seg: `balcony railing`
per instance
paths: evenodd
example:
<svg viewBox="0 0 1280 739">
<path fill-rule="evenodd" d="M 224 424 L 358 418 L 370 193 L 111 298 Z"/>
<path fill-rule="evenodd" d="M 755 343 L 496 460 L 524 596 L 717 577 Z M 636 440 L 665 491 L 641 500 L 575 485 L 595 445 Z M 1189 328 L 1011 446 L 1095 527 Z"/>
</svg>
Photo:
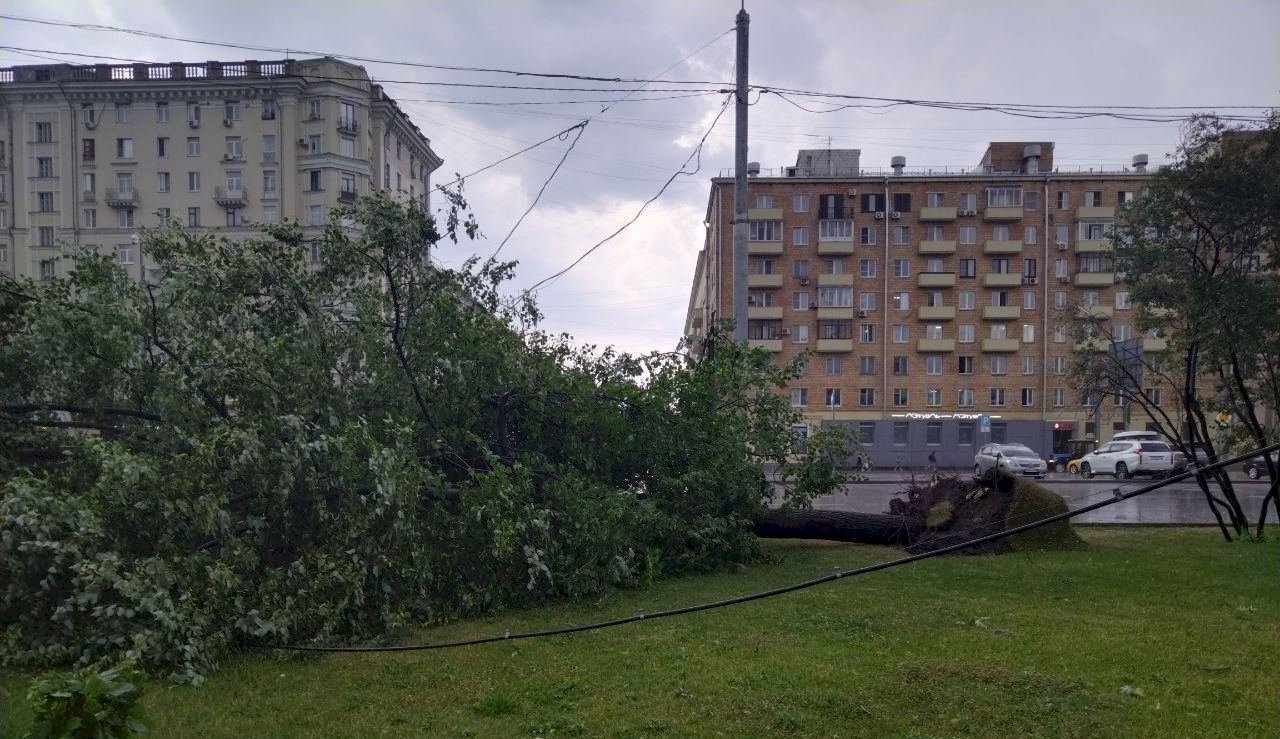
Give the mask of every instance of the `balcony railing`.
<svg viewBox="0 0 1280 739">
<path fill-rule="evenodd" d="M 354 202 L 358 195 L 356 191 L 352 190 L 340 190 L 338 194 L 338 200 L 341 202 Z"/>
<path fill-rule="evenodd" d="M 135 208 L 138 204 L 138 193 L 136 189 L 130 188 L 107 188 L 104 200 L 107 205 L 111 207 L 128 208 Z"/>
<path fill-rule="evenodd" d="M 81 201 L 85 203 L 92 203 L 96 202 L 96 191 L 83 191 L 81 197 Z M 4 200 L 1 197 L 0 200 Z"/>
<path fill-rule="evenodd" d="M 248 199 L 246 190 L 242 187 L 235 188 L 219 186 L 215 188 L 214 200 L 220 205 L 231 207 L 243 206 Z"/>
<path fill-rule="evenodd" d="M 345 133 L 354 134 L 359 131 L 359 126 L 357 121 L 353 119 L 345 119 L 339 118 L 337 125 L 338 132 Z"/>
</svg>

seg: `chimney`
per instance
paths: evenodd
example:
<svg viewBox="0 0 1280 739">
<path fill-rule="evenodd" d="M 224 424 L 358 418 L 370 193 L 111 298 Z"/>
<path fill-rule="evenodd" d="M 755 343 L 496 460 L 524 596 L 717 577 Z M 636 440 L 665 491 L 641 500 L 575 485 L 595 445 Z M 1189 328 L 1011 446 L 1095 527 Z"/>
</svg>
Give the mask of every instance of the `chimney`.
<svg viewBox="0 0 1280 739">
<path fill-rule="evenodd" d="M 1039 162 L 1042 151 L 1040 144 L 1027 144 L 1023 149 L 1022 157 L 1024 166 L 1024 172 L 1030 174 L 1038 173 L 1039 169 Z"/>
<path fill-rule="evenodd" d="M 1147 171 L 1148 159 L 1148 155 L 1144 154 L 1138 154 L 1133 157 L 1132 160 L 1133 169 L 1139 173 L 1144 173 Z"/>
<path fill-rule="evenodd" d="M 901 176 L 906 164 L 906 160 L 905 156 L 895 156 L 891 158 L 891 165 L 895 176 Z"/>
</svg>

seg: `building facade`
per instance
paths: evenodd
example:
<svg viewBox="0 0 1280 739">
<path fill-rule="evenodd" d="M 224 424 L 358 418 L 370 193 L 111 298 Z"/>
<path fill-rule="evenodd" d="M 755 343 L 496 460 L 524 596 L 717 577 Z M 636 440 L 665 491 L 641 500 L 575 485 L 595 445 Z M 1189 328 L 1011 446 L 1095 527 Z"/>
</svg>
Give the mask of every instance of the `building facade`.
<svg viewBox="0 0 1280 739">
<path fill-rule="evenodd" d="M 882 172 L 860 169 L 858 150 L 800 152 L 795 166 L 769 172 L 753 167 L 749 185 L 748 337 L 783 362 L 811 351 L 802 375 L 789 388 L 793 406 L 803 411 L 809 424 L 849 424 L 859 432 L 865 451 L 877 467 L 923 466 L 931 452 L 946 466 L 969 467 L 978 446 L 989 441 L 1022 442 L 1046 457 L 1075 438 L 1107 439 L 1118 430 L 1147 426 L 1137 407 L 1131 419 L 1113 399 L 1083 398 L 1071 391 L 1067 377 L 1073 352 L 1105 347 L 1076 345 L 1067 329 L 1071 316 L 1081 310 L 1105 318 L 1115 339 L 1140 339 L 1146 354 L 1164 350 L 1164 338 L 1135 335 L 1136 311 L 1112 265 L 1109 236 L 1119 206 L 1139 195 L 1147 180 L 1146 156 L 1135 156 L 1133 169 L 1069 172 L 1054 168 L 1051 142 L 993 142 L 977 168 L 960 170 L 908 170 L 899 156 Z M 697 339 L 718 321 L 732 317 L 732 252 L 733 178 L 723 176 L 712 180 L 708 205 L 706 244 L 699 257 L 684 331 Z"/>
<path fill-rule="evenodd" d="M 429 206 L 430 176 L 442 163 L 423 134 L 361 67 L 329 58 L 300 60 L 107 65 L 35 65 L 0 69 L 0 274 L 48 279 L 67 268 L 56 258 L 68 248 L 93 247 L 113 253 L 127 270 L 141 278 L 149 266 L 135 239 L 136 229 L 173 220 L 192 229 L 250 235 L 258 224 L 295 218 L 311 235 L 319 232 L 330 208 L 376 189 Z"/>
</svg>

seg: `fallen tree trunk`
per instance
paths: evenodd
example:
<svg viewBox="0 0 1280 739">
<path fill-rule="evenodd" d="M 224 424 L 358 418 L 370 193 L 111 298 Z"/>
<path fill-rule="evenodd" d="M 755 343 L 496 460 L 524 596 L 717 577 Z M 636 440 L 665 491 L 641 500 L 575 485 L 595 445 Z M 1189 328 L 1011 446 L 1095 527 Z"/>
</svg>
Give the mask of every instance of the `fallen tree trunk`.
<svg viewBox="0 0 1280 739">
<path fill-rule="evenodd" d="M 905 546 L 918 536 L 922 528 L 922 521 L 897 515 L 818 510 L 783 511 L 774 509 L 769 511 L 755 523 L 755 535 L 765 538 L 821 539 L 834 541 Z"/>
</svg>

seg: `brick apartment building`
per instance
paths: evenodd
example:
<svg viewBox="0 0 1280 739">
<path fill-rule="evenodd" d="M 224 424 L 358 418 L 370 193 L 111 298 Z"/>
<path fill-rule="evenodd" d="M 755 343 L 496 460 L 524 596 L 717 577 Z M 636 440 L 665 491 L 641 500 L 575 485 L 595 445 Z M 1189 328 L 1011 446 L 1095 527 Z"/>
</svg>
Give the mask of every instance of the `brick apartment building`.
<svg viewBox="0 0 1280 739">
<path fill-rule="evenodd" d="M 1065 327 L 1070 312 L 1083 310 L 1108 318 L 1115 338 L 1134 338 L 1136 312 L 1111 263 L 1109 236 L 1118 206 L 1137 196 L 1147 183 L 1146 156 L 1134 156 L 1134 166 L 1113 171 L 1065 171 L 1055 167 L 1052 142 L 992 142 L 977 168 L 909 170 L 900 156 L 885 171 L 861 169 L 858 150 L 801 150 L 795 166 L 772 172 L 752 168 L 748 189 L 750 219 L 748 329 L 750 341 L 786 361 L 807 350 L 813 353 L 802 376 L 789 388 L 793 406 L 803 410 L 809 424 L 852 423 L 877 467 L 922 466 L 932 451 L 943 466 L 968 467 L 978 446 L 988 441 L 1024 442 L 1043 456 L 1066 448 L 1068 439 L 1090 437 L 1104 440 L 1127 427 L 1116 401 L 1081 398 L 1069 389 L 1067 373 L 1073 351 L 1103 348 L 1074 346 Z M 686 335 L 701 336 L 713 322 L 732 317 L 733 177 L 713 178 L 708 202 L 706 243 L 698 258 L 685 327 Z M 1164 350 L 1163 338 L 1143 337 L 1144 352 Z M 1148 419 L 1135 407 L 1127 428 L 1144 428 Z"/>
<path fill-rule="evenodd" d="M 251 236 L 258 224 L 296 218 L 309 236 L 318 233 L 331 207 L 377 188 L 428 205 L 431 173 L 443 164 L 424 135 L 362 67 L 327 57 L 302 60 L 94 65 L 51 64 L 0 68 L 0 274 L 49 279 L 68 268 L 58 257 L 68 248 L 92 246 L 115 255 L 127 271 L 141 279 L 150 267 L 134 240 L 135 229 L 172 219 L 192 230 Z"/>
</svg>

